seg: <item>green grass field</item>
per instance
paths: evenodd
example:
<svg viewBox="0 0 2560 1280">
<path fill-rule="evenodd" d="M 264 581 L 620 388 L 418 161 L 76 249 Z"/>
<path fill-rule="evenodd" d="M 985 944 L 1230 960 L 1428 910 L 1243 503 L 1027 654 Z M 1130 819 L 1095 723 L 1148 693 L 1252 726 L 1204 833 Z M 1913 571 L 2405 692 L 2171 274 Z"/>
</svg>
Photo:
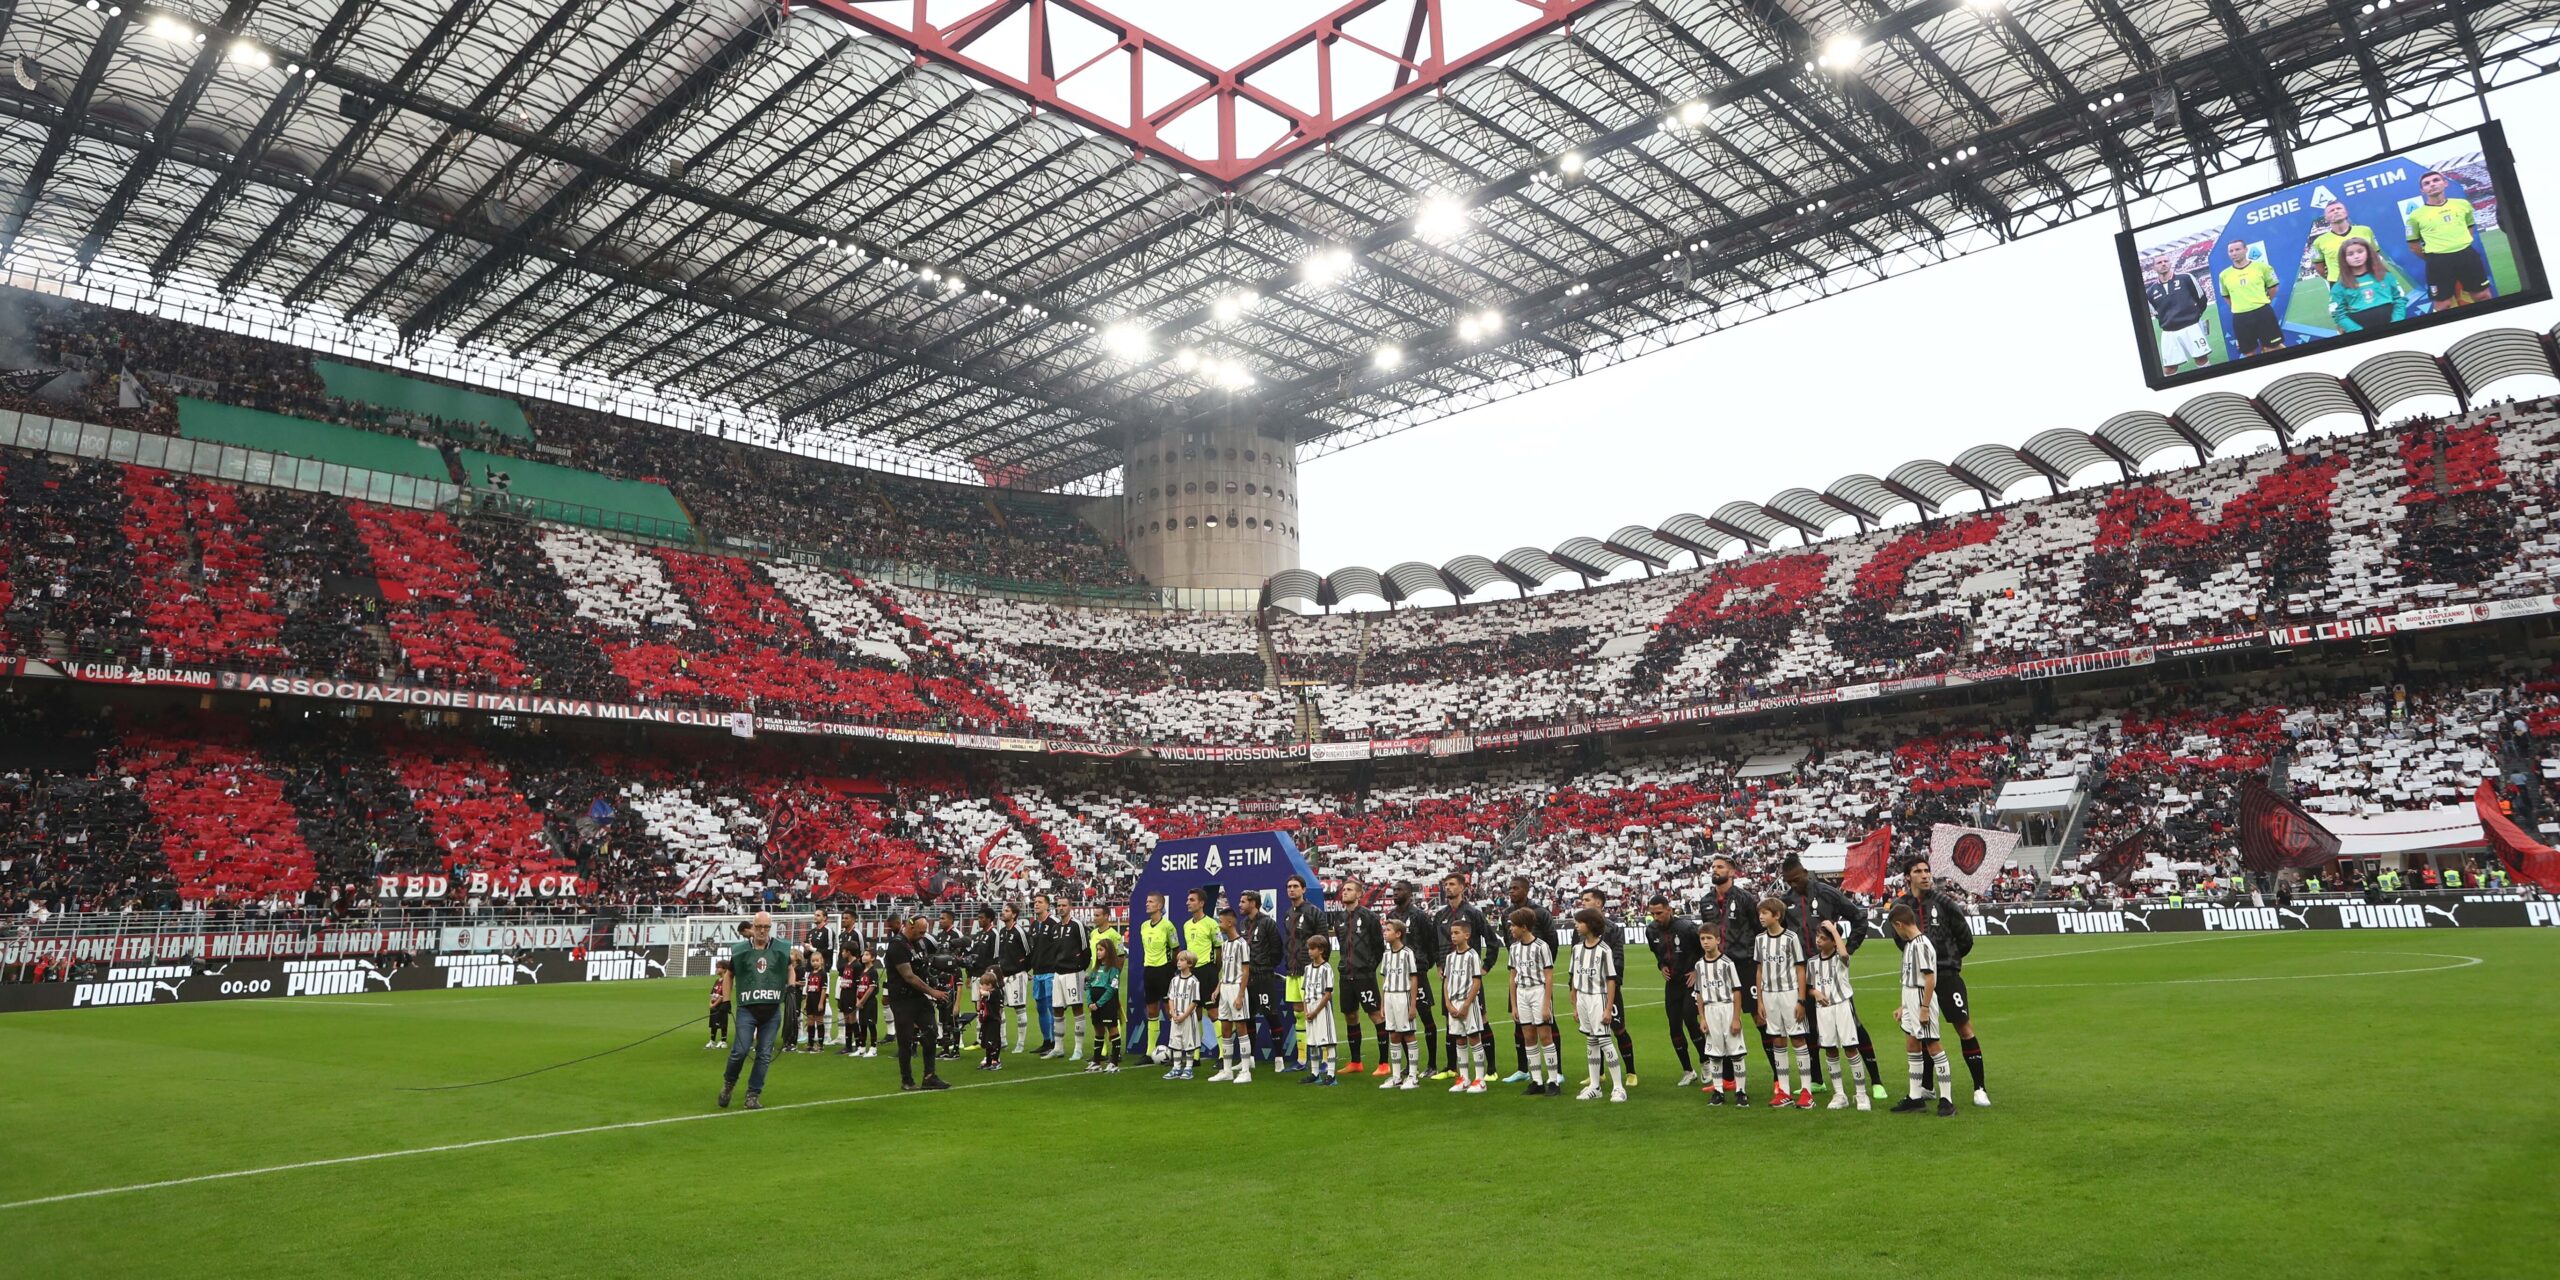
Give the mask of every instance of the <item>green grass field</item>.
<svg viewBox="0 0 2560 1280">
<path fill-rule="evenodd" d="M 1770 1253 L 1806 1275 L 2545 1274 L 2559 1237 L 2560 938 L 2535 930 L 1983 939 L 1967 969 L 1997 1106 L 1952 1117 L 1712 1109 L 1675 1079 L 1654 983 L 1630 992 L 1643 1081 L 1629 1104 L 1303 1087 L 1268 1074 L 1249 1087 L 1164 1082 L 1153 1070 L 1094 1077 L 1018 1057 L 993 1078 L 957 1065 L 950 1094 L 898 1095 L 893 1060 L 778 1056 L 763 1112 L 713 1111 L 719 1059 L 692 1029 L 592 1062 L 493 1087 L 424 1093 L 400 1089 L 498 1076 L 626 1043 L 700 1009 L 702 983 L 681 981 L 90 1010 L 0 1018 L 0 1226 L 6 1275 L 663 1275 L 713 1272 L 1081 1275 L 1151 1264 L 1240 1275 L 1446 1272 L 1451 1251 L 1476 1272 L 1525 1247 L 1545 1273 L 1733 1272 Z M 1880 941 L 1860 955 L 1861 1005 L 1898 1096 L 1901 1057 L 1890 1019 L 1895 952 Z M 1189 1243 L 1167 1240 L 1170 1192 Z M 1580 1037 L 1566 1032 L 1566 1065 L 1580 1077 Z"/>
</svg>

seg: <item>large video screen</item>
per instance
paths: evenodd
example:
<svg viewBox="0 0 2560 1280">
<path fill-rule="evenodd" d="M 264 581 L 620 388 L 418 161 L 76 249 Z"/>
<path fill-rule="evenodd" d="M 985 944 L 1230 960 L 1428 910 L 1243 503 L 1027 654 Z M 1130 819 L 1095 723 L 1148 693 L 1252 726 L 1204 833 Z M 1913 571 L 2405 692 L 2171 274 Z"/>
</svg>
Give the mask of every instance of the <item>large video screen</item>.
<svg viewBox="0 0 2560 1280">
<path fill-rule="evenodd" d="M 2493 123 L 2208 210 L 2119 234 L 2118 247 L 2147 383 L 2154 388 L 2173 386 L 2545 299 L 2550 297 L 2501 129 Z"/>
</svg>

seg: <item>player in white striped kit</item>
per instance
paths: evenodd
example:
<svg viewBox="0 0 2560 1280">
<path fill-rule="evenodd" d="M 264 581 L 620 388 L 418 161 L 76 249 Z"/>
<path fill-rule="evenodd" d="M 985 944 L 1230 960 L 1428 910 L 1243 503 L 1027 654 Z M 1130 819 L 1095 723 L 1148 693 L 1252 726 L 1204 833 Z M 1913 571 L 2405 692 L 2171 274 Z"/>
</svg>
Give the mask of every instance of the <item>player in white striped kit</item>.
<svg viewBox="0 0 2560 1280">
<path fill-rule="evenodd" d="M 1853 1097 L 1858 1110 L 1871 1110 L 1864 1061 L 1858 1052 L 1859 1026 L 1853 1006 L 1854 991 L 1849 972 L 1849 956 L 1833 921 L 1822 921 L 1816 936 L 1817 955 L 1808 962 L 1808 978 L 1815 1002 L 1816 1037 L 1834 1082 L 1842 1079 L 1844 1049 L 1850 1089 L 1833 1088 L 1829 1109 L 1842 1109 L 1849 1106 Z"/>
<path fill-rule="evenodd" d="M 1306 1073 L 1301 1083 L 1328 1086 L 1339 1084 L 1335 1076 L 1335 1053 L 1341 1037 L 1334 970 L 1330 962 L 1330 940 L 1323 935 L 1314 935 L 1305 939 L 1306 969 L 1300 977 L 1304 1026 L 1302 1042 L 1306 1051 Z"/>
<path fill-rule="evenodd" d="M 1199 1049 L 1199 1023 L 1194 1017 L 1200 1001 L 1200 989 L 1194 958 L 1189 951 L 1177 953 L 1177 976 L 1168 984 L 1167 999 L 1172 1018 L 1169 1046 L 1172 1053 L 1170 1067 L 1163 1078 L 1169 1080 L 1190 1080 L 1195 1078 L 1195 1067 Z"/>
<path fill-rule="evenodd" d="M 1389 1074 L 1380 1089 L 1418 1089 L 1420 1071 L 1415 1061 L 1415 1030 L 1418 1023 L 1418 993 L 1420 962 L 1418 953 L 1406 945 L 1404 920 L 1390 917 L 1384 924 L 1385 948 L 1378 967 L 1379 1012 L 1387 1042 L 1385 1049 Z"/>
<path fill-rule="evenodd" d="M 1613 1014 L 1619 997 L 1620 979 L 1616 958 L 1603 935 L 1608 923 L 1600 911 L 1586 907 L 1573 914 L 1575 938 L 1571 953 L 1570 973 L 1578 1026 L 1585 1037 L 1588 1068 L 1586 1087 L 1576 1096 L 1585 1102 L 1602 1097 L 1601 1081 L 1604 1067 L 1609 1080 L 1609 1101 L 1626 1102 L 1622 1063 L 1613 1033 Z"/>
<path fill-rule="evenodd" d="M 1774 1069 L 1777 1074 L 1771 1106 L 1811 1109 L 1812 1050 L 1808 1047 L 1800 1000 L 1804 985 L 1805 957 L 1797 937 L 1785 928 L 1785 906 L 1778 898 L 1762 899 L 1759 911 L 1763 932 L 1753 940 L 1758 971 L 1758 998 L 1764 1030 L 1774 1050 Z M 1787 1088 L 1789 1065 L 1793 1061 L 1798 1087 L 1791 1097 Z"/>
<path fill-rule="evenodd" d="M 1247 949 L 1240 944 L 1233 907 L 1222 907 L 1217 914 L 1223 938 L 1219 951 L 1220 972 L 1216 1014 L 1220 1024 L 1221 1070 L 1211 1077 L 1211 1081 L 1250 1084 L 1253 1059 L 1249 986 L 1250 972 Z"/>
<path fill-rule="evenodd" d="M 1488 1068 L 1485 1035 L 1487 1028 L 1483 1004 L 1483 958 L 1474 948 L 1473 927 L 1464 917 L 1451 921 L 1452 948 L 1442 967 L 1447 1031 L 1452 1041 L 1456 1079 L 1449 1092 L 1480 1094 L 1486 1092 Z"/>
<path fill-rule="evenodd" d="M 1508 918 L 1513 939 L 1507 956 L 1513 979 L 1512 1008 L 1528 1058 L 1530 1079 L 1526 1096 L 1561 1096 L 1561 1075 L 1553 1013 L 1555 978 L 1552 940 L 1536 936 L 1537 914 L 1526 907 L 1515 909 Z"/>
<path fill-rule="evenodd" d="M 1732 960 L 1724 955 L 1719 932 L 1701 931 L 1700 942 L 1703 958 L 1693 968 L 1692 989 L 1697 999 L 1703 1033 L 1702 1066 L 1710 1077 L 1703 1090 L 1710 1094 L 1710 1105 L 1722 1105 L 1729 1093 L 1737 1106 L 1750 1106 L 1747 1088 L 1747 1061 L 1749 1049 L 1743 1038 L 1740 1011 L 1741 978 Z"/>
<path fill-rule="evenodd" d="M 1939 1117 L 1955 1115 L 1948 1063 L 1941 1037 L 1937 999 L 1937 958 L 1934 944 L 1921 928 L 1918 916 L 1907 903 L 1894 905 L 1887 922 L 1903 946 L 1899 1021 L 1905 1033 L 1910 1094 L 1890 1109 L 1896 1113 L 1928 1110 L 1926 1075 L 1934 1071 Z"/>
</svg>

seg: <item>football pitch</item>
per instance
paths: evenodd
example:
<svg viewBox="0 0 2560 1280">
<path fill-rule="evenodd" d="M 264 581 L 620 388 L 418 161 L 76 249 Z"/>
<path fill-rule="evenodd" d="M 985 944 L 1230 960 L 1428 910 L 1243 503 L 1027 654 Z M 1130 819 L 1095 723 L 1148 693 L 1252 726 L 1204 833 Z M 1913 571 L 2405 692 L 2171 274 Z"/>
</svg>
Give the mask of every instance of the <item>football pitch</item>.
<svg viewBox="0 0 2560 1280">
<path fill-rule="evenodd" d="M 1 1274 L 511 1275 L 856 1274 L 1085 1275 L 1143 1267 L 1253 1276 L 1478 1272 L 1525 1252 L 1541 1274 L 1731 1274 L 1769 1266 L 1812 1275 L 2545 1274 L 2559 1237 L 2560 934 L 2479 930 L 1983 939 L 1966 967 L 1996 1106 L 1935 1115 L 1717 1108 L 1678 1088 L 1649 956 L 1629 949 L 1641 1082 L 1626 1105 L 1578 1102 L 1581 1037 L 1566 1031 L 1567 1097 L 1308 1087 L 1265 1073 L 1251 1087 L 1166 1081 L 1151 1069 L 1103 1077 L 1013 1054 L 997 1076 L 948 1062 L 949 1094 L 899 1095 L 894 1060 L 777 1055 L 763 1112 L 713 1110 L 720 1064 L 698 1024 L 609 1056 L 487 1087 L 408 1091 L 509 1075 L 622 1045 L 701 1011 L 706 983 L 690 980 L 136 1007 L 0 1017 Z M 1860 1006 L 1897 1098 L 1904 1088 L 1891 943 L 1876 939 L 1856 959 Z"/>
</svg>

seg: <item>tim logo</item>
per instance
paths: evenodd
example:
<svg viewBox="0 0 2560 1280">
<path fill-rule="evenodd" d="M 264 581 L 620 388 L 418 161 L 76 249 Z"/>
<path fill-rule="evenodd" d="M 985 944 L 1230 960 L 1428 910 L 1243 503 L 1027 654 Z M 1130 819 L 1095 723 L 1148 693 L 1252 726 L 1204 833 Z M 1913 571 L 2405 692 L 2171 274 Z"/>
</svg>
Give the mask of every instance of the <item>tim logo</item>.
<svg viewBox="0 0 2560 1280">
<path fill-rule="evenodd" d="M 71 1007 L 101 1007 L 148 1004 L 160 1001 L 161 993 L 166 992 L 167 1002 L 178 1002 L 184 982 L 194 974 L 190 965 L 111 968 L 104 980 L 76 984 Z"/>
<path fill-rule="evenodd" d="M 665 966 L 663 962 L 650 959 L 643 952 L 623 950 L 603 950 L 588 953 L 583 966 L 583 980 L 588 982 L 634 980 L 664 976 Z"/>
<path fill-rule="evenodd" d="M 322 960 L 290 960 L 283 963 L 287 981 L 284 996 L 357 994 L 378 983 L 383 991 L 391 990 L 390 979 L 369 961 L 357 959 L 326 959 Z"/>
<path fill-rule="evenodd" d="M 446 989 L 496 987 L 540 983 L 539 966 L 519 964 L 513 957 L 505 955 L 461 955 L 439 954 L 434 962 L 446 972 Z"/>
</svg>

